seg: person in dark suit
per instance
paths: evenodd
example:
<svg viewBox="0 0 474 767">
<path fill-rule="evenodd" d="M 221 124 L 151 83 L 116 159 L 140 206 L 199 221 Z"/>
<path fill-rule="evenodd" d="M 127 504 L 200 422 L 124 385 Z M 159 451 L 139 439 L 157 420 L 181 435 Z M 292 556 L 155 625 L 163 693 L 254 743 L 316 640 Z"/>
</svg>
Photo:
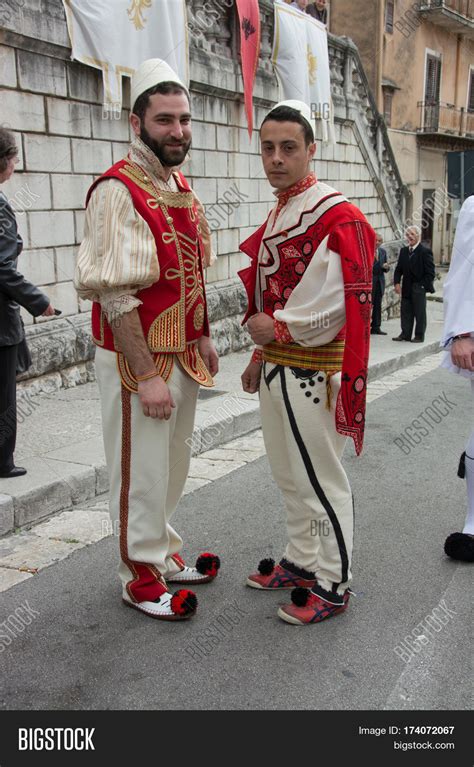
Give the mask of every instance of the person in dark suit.
<svg viewBox="0 0 474 767">
<path fill-rule="evenodd" d="M 426 313 L 426 292 L 435 293 L 434 285 L 435 269 L 432 251 L 420 243 L 421 231 L 417 226 L 410 226 L 406 232 L 408 246 L 401 248 L 394 275 L 394 284 L 396 293 L 401 295 L 401 334 L 392 340 L 399 341 L 423 342 L 427 324 Z M 416 322 L 414 338 L 412 340 L 413 323 Z"/>
<path fill-rule="evenodd" d="M 381 328 L 382 306 L 382 300 L 385 289 L 385 273 L 390 270 L 387 260 L 387 253 L 381 246 L 383 241 L 381 236 L 377 233 L 376 242 L 377 248 L 373 268 L 372 306 L 371 334 L 387 335 Z"/>
<path fill-rule="evenodd" d="M 13 455 L 15 450 L 17 425 L 16 402 L 16 381 L 18 350 L 24 339 L 24 330 L 20 315 L 20 304 L 33 316 L 43 315 L 48 316 L 54 315 L 55 311 L 46 295 L 26 279 L 17 269 L 17 261 L 23 246 L 22 239 L 17 230 L 17 224 L 14 211 L 4 194 L 0 191 L 0 478 L 10 478 L 26 474 L 26 469 L 14 465 Z M 12 176 L 17 159 L 18 151 L 13 133 L 0 127 L 0 184 L 4 183 Z"/>
</svg>

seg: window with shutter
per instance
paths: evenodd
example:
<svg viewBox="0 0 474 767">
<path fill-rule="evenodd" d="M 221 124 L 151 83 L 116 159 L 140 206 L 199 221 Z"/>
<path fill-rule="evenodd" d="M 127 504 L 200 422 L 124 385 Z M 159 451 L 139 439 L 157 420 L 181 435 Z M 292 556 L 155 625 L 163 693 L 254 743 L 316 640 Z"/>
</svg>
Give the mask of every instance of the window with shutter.
<svg viewBox="0 0 474 767">
<path fill-rule="evenodd" d="M 441 74 L 441 58 L 427 53 L 426 81 L 425 86 L 425 102 L 431 104 L 435 104 L 439 102 Z"/>
<path fill-rule="evenodd" d="M 395 6 L 394 0 L 387 0 L 386 5 L 385 28 L 386 32 L 393 33 L 394 21 L 394 4 Z"/>
<path fill-rule="evenodd" d="M 468 112 L 474 113 L 474 70 L 471 69 L 470 74 L 469 87 L 468 108 Z"/>
<path fill-rule="evenodd" d="M 385 91 L 383 95 L 383 99 L 384 117 L 386 124 L 389 128 L 391 126 L 392 112 L 392 107 L 393 93 Z"/>
</svg>

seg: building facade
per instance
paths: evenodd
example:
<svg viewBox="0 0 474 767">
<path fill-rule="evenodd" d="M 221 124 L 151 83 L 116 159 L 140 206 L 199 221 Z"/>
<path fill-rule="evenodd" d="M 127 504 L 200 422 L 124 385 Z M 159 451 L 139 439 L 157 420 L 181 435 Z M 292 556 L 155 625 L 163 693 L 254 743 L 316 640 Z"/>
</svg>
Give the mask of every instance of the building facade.
<svg viewBox="0 0 474 767">
<path fill-rule="evenodd" d="M 2 187 L 14 206 L 25 247 L 18 266 L 29 279 L 41 287 L 63 313 L 60 319 L 35 319 L 23 313 L 34 364 L 26 376 L 38 391 L 89 381 L 94 374 L 92 362 L 94 350 L 90 337 L 90 304 L 79 301 L 72 282 L 79 243 L 83 233 L 85 193 L 94 179 L 127 152 L 129 137 L 129 80 L 124 77 L 124 109 L 117 116 L 102 109 L 102 77 L 99 71 L 72 60 L 62 0 L 17 0 L 4 3 L 0 12 L 0 121 L 14 130 L 20 150 L 20 165 L 11 180 Z M 239 250 L 239 244 L 264 220 L 275 199 L 262 170 L 257 129 L 249 139 L 244 110 L 242 81 L 238 56 L 238 25 L 234 4 L 206 0 L 207 14 L 198 13 L 203 3 L 193 0 L 188 5 L 191 38 L 190 55 L 193 138 L 191 158 L 183 169 L 204 204 L 212 229 L 217 262 L 206 274 L 212 331 L 221 354 L 247 346 L 250 337 L 240 325 L 246 297 L 236 272 L 248 263 Z M 319 177 L 348 196 L 361 209 L 387 242 L 395 239 L 404 216 L 403 183 L 354 43 L 331 36 L 329 43 L 337 144 L 318 144 L 315 169 Z M 271 61 L 273 33 L 273 2 L 260 0 L 262 23 L 261 57 L 254 92 L 254 125 L 258 128 L 269 108 L 278 101 L 278 88 Z M 398 309 L 398 299 L 388 289 L 385 307 L 391 317 Z"/>
<path fill-rule="evenodd" d="M 438 264 L 449 262 L 457 214 L 470 189 L 466 182 L 473 160 L 474 138 L 474 0 L 429 0 L 414 3 L 410 0 L 370 0 L 357 4 L 349 0 L 332 0 L 331 31 L 336 34 L 350 36 L 358 47 L 378 109 L 383 116 L 401 175 L 410 192 L 406 218 L 421 226 L 423 240 L 431 246 Z M 448 169 L 457 152 L 460 170 L 459 184 L 448 183 Z"/>
</svg>

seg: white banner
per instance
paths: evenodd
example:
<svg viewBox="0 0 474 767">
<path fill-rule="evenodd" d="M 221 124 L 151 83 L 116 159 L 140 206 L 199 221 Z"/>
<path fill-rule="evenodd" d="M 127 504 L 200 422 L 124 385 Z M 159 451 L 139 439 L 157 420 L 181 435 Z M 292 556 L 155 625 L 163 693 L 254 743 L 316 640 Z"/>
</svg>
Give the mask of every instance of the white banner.
<svg viewBox="0 0 474 767">
<path fill-rule="evenodd" d="M 288 100 L 293 99 L 303 101 L 311 108 L 313 119 L 322 121 L 323 141 L 334 141 L 333 109 L 331 91 L 327 31 L 324 25 L 307 14 L 277 0 L 274 5 L 275 13 L 275 28 L 272 60 L 279 84 L 280 93 L 279 100 Z"/>
<path fill-rule="evenodd" d="M 189 85 L 188 37 L 187 33 L 185 0 L 99 0 L 63 0 L 65 8 L 73 59 L 102 70 L 104 90 L 104 105 L 119 111 L 122 105 L 122 74 L 130 77 L 143 61 L 152 58 L 161 58 L 169 64 L 185 84 Z"/>
</svg>

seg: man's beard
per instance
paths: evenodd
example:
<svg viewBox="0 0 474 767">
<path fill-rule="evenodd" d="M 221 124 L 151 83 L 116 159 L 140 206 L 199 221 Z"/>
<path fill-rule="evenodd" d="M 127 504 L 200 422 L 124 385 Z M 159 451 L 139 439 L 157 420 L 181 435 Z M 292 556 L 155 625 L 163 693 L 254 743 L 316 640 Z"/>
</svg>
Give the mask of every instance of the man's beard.
<svg viewBox="0 0 474 767">
<path fill-rule="evenodd" d="M 191 145 L 191 141 L 182 143 L 178 142 L 174 144 L 170 138 L 165 141 L 158 141 L 152 138 L 143 125 L 140 132 L 140 138 L 153 152 L 164 167 L 172 167 L 182 165 Z"/>
</svg>

